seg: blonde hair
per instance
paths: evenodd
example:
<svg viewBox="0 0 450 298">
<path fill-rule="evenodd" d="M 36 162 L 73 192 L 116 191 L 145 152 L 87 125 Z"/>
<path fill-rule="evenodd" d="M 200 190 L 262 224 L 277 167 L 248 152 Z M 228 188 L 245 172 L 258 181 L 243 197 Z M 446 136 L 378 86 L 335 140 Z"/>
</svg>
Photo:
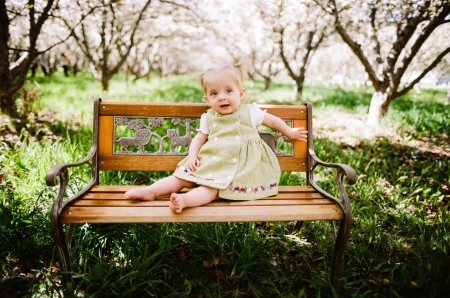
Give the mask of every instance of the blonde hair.
<svg viewBox="0 0 450 298">
<path fill-rule="evenodd" d="M 204 93 L 207 94 L 207 79 L 209 75 L 220 73 L 227 73 L 233 80 L 239 88 L 239 89 L 243 89 L 243 82 L 245 78 L 246 70 L 245 63 L 242 61 L 234 65 L 224 65 L 208 69 L 208 70 L 203 73 L 199 75 L 199 82 L 201 86 Z"/>
</svg>

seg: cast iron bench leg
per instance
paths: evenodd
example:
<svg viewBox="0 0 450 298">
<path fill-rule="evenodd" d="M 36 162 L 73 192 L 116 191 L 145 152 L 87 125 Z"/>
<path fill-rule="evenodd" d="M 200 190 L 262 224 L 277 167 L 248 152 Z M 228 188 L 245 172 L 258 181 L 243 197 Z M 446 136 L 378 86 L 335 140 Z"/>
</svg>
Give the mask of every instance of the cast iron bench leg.
<svg viewBox="0 0 450 298">
<path fill-rule="evenodd" d="M 63 227 L 63 224 L 58 223 L 58 218 L 57 220 L 56 216 L 51 218 L 51 222 L 52 236 L 56 245 L 57 252 L 60 259 L 61 264 L 62 278 L 63 289 L 68 289 L 68 286 L 71 282 L 71 268 L 70 257 L 68 247 L 68 243 L 66 239 Z"/>
<path fill-rule="evenodd" d="M 331 277 L 332 285 L 336 293 L 338 292 L 339 276 L 343 254 L 345 249 L 349 233 L 351 228 L 352 220 L 351 216 L 346 216 L 346 218 L 339 223 L 339 228 L 334 247 L 332 260 Z"/>
</svg>

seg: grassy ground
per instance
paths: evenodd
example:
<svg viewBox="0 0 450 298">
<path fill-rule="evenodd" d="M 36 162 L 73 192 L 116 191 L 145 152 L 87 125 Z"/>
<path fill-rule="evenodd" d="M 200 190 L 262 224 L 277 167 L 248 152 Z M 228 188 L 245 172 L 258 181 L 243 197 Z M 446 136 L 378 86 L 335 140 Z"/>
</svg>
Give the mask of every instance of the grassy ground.
<svg viewBox="0 0 450 298">
<path fill-rule="evenodd" d="M 302 100 L 313 102 L 315 117 L 314 142 L 317 155 L 325 161 L 345 163 L 354 167 L 358 175 L 358 183 L 347 188 L 352 200 L 354 224 L 344 258 L 340 284 L 340 297 L 446 297 L 450 288 L 450 217 L 448 208 L 450 197 L 450 148 L 448 142 L 450 131 L 450 111 L 444 104 L 445 91 L 424 90 L 420 95 L 412 93 L 393 102 L 380 130 L 365 129 L 364 122 L 371 94 L 360 89 L 342 89 L 337 87 L 307 86 Z M 332 246 L 329 223 L 310 222 L 297 229 L 294 223 L 262 223 L 131 225 L 80 225 L 75 227 L 71 242 L 77 284 L 74 290 L 79 296 L 92 297 L 333 297 L 328 275 Z M 92 102 L 96 96 L 108 101 L 182 101 L 201 102 L 202 95 L 194 77 L 185 76 L 126 83 L 123 77 L 114 78 L 109 93 L 102 93 L 100 86 L 88 73 L 67 78 L 58 73 L 51 78 L 37 77 L 31 80 L 18 100 L 24 112 L 22 132 L 15 131 L 5 118 L 1 118 L 0 175 L 0 297 L 61 297 L 57 258 L 50 235 L 49 212 L 55 189 L 46 186 L 44 180 L 47 170 L 54 164 L 80 160 L 89 149 Z M 277 81 L 269 91 L 264 91 L 262 81 L 247 87 L 247 101 L 289 104 L 300 104 L 290 100 L 293 85 Z M 159 178 L 146 173 L 103 173 L 101 180 L 106 183 L 144 183 Z M 73 181 L 70 187 L 74 193 L 87 179 L 86 168 L 70 174 L 81 177 Z"/>
</svg>

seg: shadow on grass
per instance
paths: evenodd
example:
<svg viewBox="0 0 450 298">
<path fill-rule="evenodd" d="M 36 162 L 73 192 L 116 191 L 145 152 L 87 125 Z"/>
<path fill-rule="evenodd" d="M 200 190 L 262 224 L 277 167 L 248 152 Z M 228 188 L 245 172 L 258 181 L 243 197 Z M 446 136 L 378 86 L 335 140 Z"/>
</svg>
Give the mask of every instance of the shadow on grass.
<svg viewBox="0 0 450 298">
<path fill-rule="evenodd" d="M 354 222 L 345 256 L 347 265 L 343 267 L 342 275 L 345 281 L 343 285 L 345 297 L 392 297 L 393 293 L 406 297 L 445 297 L 444 293 L 450 288 L 448 277 L 450 273 L 449 259 L 445 257 L 450 249 L 448 231 L 450 224 L 449 204 L 450 192 L 449 177 L 450 163 L 448 157 L 393 143 L 384 137 L 371 141 L 367 141 L 356 147 L 342 147 L 326 139 L 315 139 L 316 152 L 321 159 L 352 165 L 358 175 L 358 183 L 347 188 L 353 209 Z"/>
<path fill-rule="evenodd" d="M 397 182 L 399 178 L 405 176 L 409 179 L 413 179 L 422 181 L 436 190 L 448 181 L 450 177 L 450 159 L 446 156 L 431 152 L 423 151 L 417 148 L 411 147 L 396 143 L 392 143 L 389 139 L 383 137 L 373 140 L 364 141 L 356 147 L 338 145 L 328 139 L 323 138 L 315 139 L 315 150 L 317 155 L 324 160 L 332 160 L 336 163 L 350 164 L 358 174 L 369 175 L 368 173 L 375 173 L 379 176 L 383 177 L 393 184 Z"/>
</svg>

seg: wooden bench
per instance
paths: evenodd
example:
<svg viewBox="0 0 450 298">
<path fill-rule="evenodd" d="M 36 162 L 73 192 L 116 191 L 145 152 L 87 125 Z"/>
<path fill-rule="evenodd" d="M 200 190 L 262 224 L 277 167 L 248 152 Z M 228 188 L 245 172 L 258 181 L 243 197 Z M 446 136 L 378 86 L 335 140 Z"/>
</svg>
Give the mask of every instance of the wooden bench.
<svg viewBox="0 0 450 298">
<path fill-rule="evenodd" d="M 70 232 L 64 233 L 63 224 L 86 223 L 180 223 L 235 222 L 312 221 L 323 220 L 332 222 L 335 243 L 332 257 L 331 276 L 332 285 L 337 292 L 340 267 L 352 221 L 349 199 L 346 193 L 344 183 L 353 184 L 357 181 L 355 171 L 347 165 L 326 163 L 321 161 L 315 154 L 313 149 L 312 108 L 310 102 L 302 106 L 286 106 L 262 105 L 268 112 L 283 119 L 295 127 L 305 126 L 309 132 L 308 143 L 295 142 L 291 143 L 286 142 L 277 134 L 262 133 L 262 136 L 276 153 L 282 172 L 306 172 L 306 185 L 290 186 L 279 186 L 279 195 L 254 201 L 238 201 L 216 200 L 205 206 L 185 209 L 180 215 L 169 210 L 167 197 L 158 198 L 154 201 L 124 200 L 124 192 L 135 186 L 107 185 L 99 185 L 99 171 L 173 171 L 178 163 L 184 156 L 185 147 L 175 145 L 184 144 L 196 130 L 194 119 L 198 119 L 209 107 L 205 104 L 179 103 L 140 103 L 106 102 L 96 98 L 94 106 L 92 147 L 86 157 L 79 162 L 56 165 L 47 172 L 46 181 L 49 186 L 59 185 L 58 193 L 55 197 L 51 213 L 52 236 L 55 242 L 62 267 L 64 288 L 71 282 L 71 263 L 68 243 Z M 65 194 L 69 184 L 69 168 L 81 166 L 88 165 L 92 173 L 89 183 L 78 193 L 67 199 Z M 335 197 L 320 188 L 314 179 L 313 172 L 318 166 L 331 167 L 335 172 L 335 179 L 340 195 Z M 334 222 L 338 222 L 339 228 L 335 234 Z"/>
</svg>

